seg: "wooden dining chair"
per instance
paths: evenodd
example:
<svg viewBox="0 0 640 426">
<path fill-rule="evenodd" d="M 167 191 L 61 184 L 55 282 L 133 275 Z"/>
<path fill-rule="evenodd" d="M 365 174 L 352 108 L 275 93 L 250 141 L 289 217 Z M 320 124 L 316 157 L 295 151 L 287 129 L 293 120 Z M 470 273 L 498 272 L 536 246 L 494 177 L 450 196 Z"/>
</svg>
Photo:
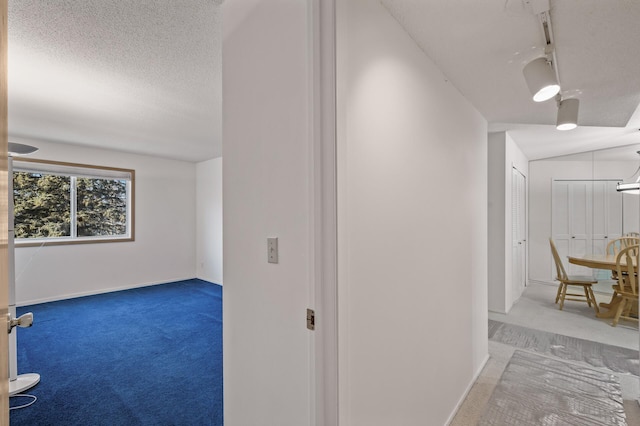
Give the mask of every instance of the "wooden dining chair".
<svg viewBox="0 0 640 426">
<path fill-rule="evenodd" d="M 605 254 L 610 255 L 617 256 L 620 251 L 625 248 L 633 245 L 636 246 L 640 243 L 640 237 L 637 237 L 625 235 L 625 236 L 610 240 L 607 245 L 605 250 Z M 617 281 L 618 279 L 617 271 L 614 269 L 611 273 L 611 279 Z M 614 291 L 614 297 L 617 295 Z"/>
<path fill-rule="evenodd" d="M 613 286 L 616 295 L 621 298 L 617 308 L 616 313 L 613 319 L 612 326 L 616 326 L 621 318 L 627 320 L 638 321 L 638 318 L 630 316 L 633 307 L 638 304 L 638 277 L 639 245 L 627 247 L 620 251 L 616 258 L 616 269 L 618 280 L 618 284 Z"/>
<path fill-rule="evenodd" d="M 597 280 L 589 276 L 568 276 L 552 239 L 550 237 L 549 241 L 557 272 L 556 280 L 560 282 L 557 293 L 555 303 L 560 302 L 559 309 L 562 310 L 564 305 L 565 300 L 569 300 L 587 302 L 588 306 L 593 307 L 598 314 L 599 308 L 592 289 L 592 285 L 597 283 Z M 584 294 L 574 293 L 567 293 L 568 286 L 582 286 Z"/>
<path fill-rule="evenodd" d="M 640 242 L 640 237 L 627 236 L 623 236 L 609 241 L 606 247 L 605 254 L 616 255 L 624 248 L 634 245 L 637 246 Z"/>
</svg>

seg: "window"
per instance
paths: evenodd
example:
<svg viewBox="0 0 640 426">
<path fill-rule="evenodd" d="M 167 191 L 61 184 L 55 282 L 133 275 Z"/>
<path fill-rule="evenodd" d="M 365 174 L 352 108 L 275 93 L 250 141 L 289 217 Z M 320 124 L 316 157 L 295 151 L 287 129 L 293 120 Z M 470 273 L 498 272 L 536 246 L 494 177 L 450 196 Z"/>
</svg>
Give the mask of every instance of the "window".
<svg viewBox="0 0 640 426">
<path fill-rule="evenodd" d="M 13 165 L 13 178 L 14 226 L 17 245 L 61 244 L 116 241 L 133 241 L 134 237 L 133 215 L 134 195 L 134 170 L 37 160 L 15 158 Z"/>
</svg>

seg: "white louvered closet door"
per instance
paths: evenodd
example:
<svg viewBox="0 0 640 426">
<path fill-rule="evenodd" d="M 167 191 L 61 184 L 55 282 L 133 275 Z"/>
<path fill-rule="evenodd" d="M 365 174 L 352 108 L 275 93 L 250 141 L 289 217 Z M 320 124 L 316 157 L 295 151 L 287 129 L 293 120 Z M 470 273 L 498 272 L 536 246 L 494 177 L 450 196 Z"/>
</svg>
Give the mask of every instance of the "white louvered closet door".
<svg viewBox="0 0 640 426">
<path fill-rule="evenodd" d="M 623 235 L 623 204 L 622 193 L 616 191 L 617 181 L 605 180 L 593 182 L 593 219 L 592 234 L 593 254 L 604 254 L 608 242 Z M 594 278 L 601 280 L 606 280 L 610 278 L 611 274 L 609 270 L 594 270 Z"/>
<path fill-rule="evenodd" d="M 560 255 L 564 262 L 569 274 L 584 275 L 593 275 L 597 278 L 604 279 L 610 275 L 608 271 L 600 272 L 592 269 L 569 264 L 566 260 L 566 255 L 579 256 L 586 254 L 599 254 L 604 253 L 608 241 L 621 236 L 623 232 L 623 204 L 621 194 L 616 191 L 616 181 L 610 180 L 558 180 L 553 182 L 552 201 L 552 234 Z M 553 262 L 550 255 L 552 271 L 554 269 Z"/>
<path fill-rule="evenodd" d="M 552 235 L 560 256 L 569 275 L 592 275 L 593 271 L 589 268 L 569 264 L 566 259 L 568 255 L 580 256 L 593 253 L 592 248 L 592 217 L 593 213 L 592 192 L 593 181 L 579 181 L 559 180 L 553 182 L 552 195 Z M 553 276 L 555 277 L 555 268 L 551 254 L 549 254 L 550 264 Z"/>
<path fill-rule="evenodd" d="M 513 301 L 517 300 L 521 295 L 526 285 L 526 180 L 524 175 L 514 167 L 512 170 L 512 291 Z"/>
<path fill-rule="evenodd" d="M 609 241 L 623 235 L 623 216 L 622 193 L 616 191 L 616 181 L 612 181 L 603 180 L 593 182 L 593 254 L 603 254 Z"/>
</svg>

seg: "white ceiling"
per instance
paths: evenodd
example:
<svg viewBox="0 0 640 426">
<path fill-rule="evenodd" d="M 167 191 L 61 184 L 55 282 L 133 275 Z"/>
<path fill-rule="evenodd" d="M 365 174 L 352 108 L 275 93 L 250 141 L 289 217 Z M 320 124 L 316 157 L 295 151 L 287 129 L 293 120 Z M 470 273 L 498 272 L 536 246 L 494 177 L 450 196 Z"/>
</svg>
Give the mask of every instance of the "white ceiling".
<svg viewBox="0 0 640 426">
<path fill-rule="evenodd" d="M 48 140 L 107 148 L 195 161 L 221 156 L 221 40 L 219 8 L 223 0 L 9 0 L 9 138 L 17 142 Z M 567 132 L 555 131 L 556 102 L 533 103 L 521 72 L 524 64 L 543 53 L 544 39 L 539 18 L 529 10 L 546 0 L 381 0 L 391 13 L 464 96 L 487 118 L 491 131 L 508 130 L 530 160 L 640 142 L 640 0 L 551 0 L 550 12 L 563 96 L 580 98 L 579 129 Z"/>
<path fill-rule="evenodd" d="M 23 142 L 49 140 L 197 161 L 221 156 L 221 85 L 219 0 L 10 0 L 8 12 L 9 131 L 10 141 Z"/>
<path fill-rule="evenodd" d="M 532 102 L 521 69 L 531 60 L 544 54 L 545 39 L 539 17 L 530 8 L 545 4 L 544 0 L 382 0 L 383 4 L 465 97 L 473 103 L 490 123 L 490 131 L 513 129 L 512 136 L 530 159 L 640 142 L 640 115 L 633 116 L 640 102 L 640 2 L 635 0 L 550 0 L 551 25 L 556 48 L 557 63 L 563 98 L 580 98 L 579 123 L 581 127 L 573 131 L 561 132 L 555 130 L 556 104 L 554 100 L 538 103 Z"/>
</svg>

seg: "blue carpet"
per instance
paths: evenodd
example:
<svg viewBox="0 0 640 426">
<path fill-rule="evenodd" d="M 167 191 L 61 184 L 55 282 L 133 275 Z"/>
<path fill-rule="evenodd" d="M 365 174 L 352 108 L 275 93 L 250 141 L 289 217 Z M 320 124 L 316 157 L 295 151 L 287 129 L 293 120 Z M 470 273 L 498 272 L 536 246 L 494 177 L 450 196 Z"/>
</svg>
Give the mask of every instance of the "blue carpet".
<svg viewBox="0 0 640 426">
<path fill-rule="evenodd" d="M 178 282 L 18 308 L 18 315 L 30 311 L 34 313 L 34 325 L 30 329 L 18 329 L 18 373 L 40 373 L 42 382 L 25 393 L 37 396 L 38 400 L 30 407 L 10 411 L 10 425 L 93 425 L 223 425 L 222 376 L 222 290 L 220 286 L 199 280 L 188 280 Z M 10 398 L 11 406 L 26 403 L 24 399 Z"/>
</svg>

